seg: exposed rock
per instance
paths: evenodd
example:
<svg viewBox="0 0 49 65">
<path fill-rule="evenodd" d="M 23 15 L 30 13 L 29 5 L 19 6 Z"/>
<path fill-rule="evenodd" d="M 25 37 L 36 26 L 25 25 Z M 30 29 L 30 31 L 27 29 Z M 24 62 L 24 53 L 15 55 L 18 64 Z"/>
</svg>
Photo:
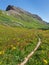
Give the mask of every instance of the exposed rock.
<svg viewBox="0 0 49 65">
<path fill-rule="evenodd" d="M 14 10 L 14 7 L 10 5 L 8 5 L 6 9 L 6 11 L 10 10 Z"/>
</svg>

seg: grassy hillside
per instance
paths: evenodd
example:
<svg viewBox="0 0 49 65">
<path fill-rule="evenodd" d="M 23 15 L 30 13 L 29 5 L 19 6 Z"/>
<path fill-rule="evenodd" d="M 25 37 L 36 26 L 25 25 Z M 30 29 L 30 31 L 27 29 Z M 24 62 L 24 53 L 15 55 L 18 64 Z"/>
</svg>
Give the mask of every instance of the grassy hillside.
<svg viewBox="0 0 49 65">
<path fill-rule="evenodd" d="M 47 23 L 43 22 L 44 21 L 39 21 L 38 19 L 31 16 L 27 14 L 28 15 L 24 14 L 21 13 L 21 15 L 17 15 L 17 16 L 14 14 L 15 15 L 11 14 L 7 14 L 10 12 L 5 11 L 1 11 L 0 9 L 0 65 L 17 65 L 22 62 L 27 55 L 33 50 L 34 50 L 34 49 L 36 46 L 38 42 L 38 39 L 40 36 L 42 44 L 41 45 L 37 51 L 35 52 L 34 56 L 30 58 L 26 65 L 34 65 L 32 64 L 37 65 L 49 65 L 49 30 L 37 30 L 42 28 L 46 29 L 48 28 L 48 27 Z"/>
<path fill-rule="evenodd" d="M 16 15 L 18 16 L 10 15 L 8 15 L 8 13 L 4 11 L 0 11 L 0 24 L 6 25 L 14 27 L 18 27 L 31 28 L 39 29 L 42 28 L 47 29 L 48 27 L 49 26 L 45 23 L 34 18 L 24 14 L 19 15 L 21 16 Z"/>
<path fill-rule="evenodd" d="M 38 33 L 41 38 L 42 44 L 41 45 L 32 58 L 30 58 L 30 59 L 26 65 L 31 65 L 29 64 L 34 65 L 32 64 L 37 65 L 49 65 L 49 30 L 44 31 L 46 30 L 42 31 L 44 30 L 38 30 Z"/>
<path fill-rule="evenodd" d="M 0 25 L 0 65 L 16 65 L 23 61 L 26 56 L 36 47 L 38 40 L 38 35 L 41 39 L 42 43 L 38 50 L 36 52 L 33 57 L 32 56 L 26 65 L 34 65 L 32 64 L 37 65 L 48 65 L 49 63 L 49 30 L 44 31 L 42 30 L 37 30 L 22 28 L 15 28 L 7 26 Z"/>
<path fill-rule="evenodd" d="M 23 61 L 25 56 L 27 56 L 28 53 L 31 52 L 32 49 L 34 49 L 36 45 L 36 43 L 38 40 L 36 36 L 36 33 L 32 31 L 34 30 L 30 30 L 23 28 L 14 28 L 6 26 L 0 25 L 0 64 L 3 65 L 9 65 L 7 64 L 12 65 L 16 65 L 20 62 Z M 35 41 L 35 42 L 34 43 L 34 41 Z M 30 48 L 31 46 L 31 49 Z"/>
</svg>

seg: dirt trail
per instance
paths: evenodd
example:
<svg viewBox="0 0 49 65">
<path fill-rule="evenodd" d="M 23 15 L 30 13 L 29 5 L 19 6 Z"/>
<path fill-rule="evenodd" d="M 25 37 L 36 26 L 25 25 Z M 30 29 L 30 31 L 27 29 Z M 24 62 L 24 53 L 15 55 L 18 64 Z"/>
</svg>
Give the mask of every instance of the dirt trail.
<svg viewBox="0 0 49 65">
<path fill-rule="evenodd" d="M 32 57 L 35 52 L 39 47 L 41 43 L 41 41 L 40 37 L 37 45 L 33 51 L 29 54 L 27 55 L 29 56 L 25 57 L 24 61 L 17 65 L 25 65 L 31 57 L 31 55 Z"/>
</svg>

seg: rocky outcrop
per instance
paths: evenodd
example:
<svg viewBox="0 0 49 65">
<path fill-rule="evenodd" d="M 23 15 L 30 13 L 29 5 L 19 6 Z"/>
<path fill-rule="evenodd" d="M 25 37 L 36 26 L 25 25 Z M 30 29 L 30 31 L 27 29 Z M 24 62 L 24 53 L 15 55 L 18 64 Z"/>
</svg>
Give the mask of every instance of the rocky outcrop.
<svg viewBox="0 0 49 65">
<path fill-rule="evenodd" d="M 8 5 L 6 9 L 6 11 L 12 10 L 16 10 L 14 8 L 14 6 L 10 5 Z"/>
</svg>

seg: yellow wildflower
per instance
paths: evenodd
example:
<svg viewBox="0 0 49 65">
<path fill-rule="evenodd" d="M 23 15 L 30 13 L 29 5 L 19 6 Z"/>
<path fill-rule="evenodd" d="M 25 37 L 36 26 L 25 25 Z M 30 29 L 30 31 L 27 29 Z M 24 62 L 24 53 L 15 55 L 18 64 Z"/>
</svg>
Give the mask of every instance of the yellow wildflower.
<svg viewBox="0 0 49 65">
<path fill-rule="evenodd" d="M 12 50 L 15 50 L 16 48 L 17 47 L 12 47 Z"/>
<path fill-rule="evenodd" d="M 46 63 L 48 63 L 47 60 L 43 59 L 44 63 L 48 64 Z"/>
<path fill-rule="evenodd" d="M 1 50 L 0 52 L 0 56 L 2 54 Z"/>
<path fill-rule="evenodd" d="M 2 64 L 2 61 L 0 61 L 0 64 Z"/>
<path fill-rule="evenodd" d="M 0 51 L 0 55 L 4 54 L 4 51 Z"/>
</svg>

